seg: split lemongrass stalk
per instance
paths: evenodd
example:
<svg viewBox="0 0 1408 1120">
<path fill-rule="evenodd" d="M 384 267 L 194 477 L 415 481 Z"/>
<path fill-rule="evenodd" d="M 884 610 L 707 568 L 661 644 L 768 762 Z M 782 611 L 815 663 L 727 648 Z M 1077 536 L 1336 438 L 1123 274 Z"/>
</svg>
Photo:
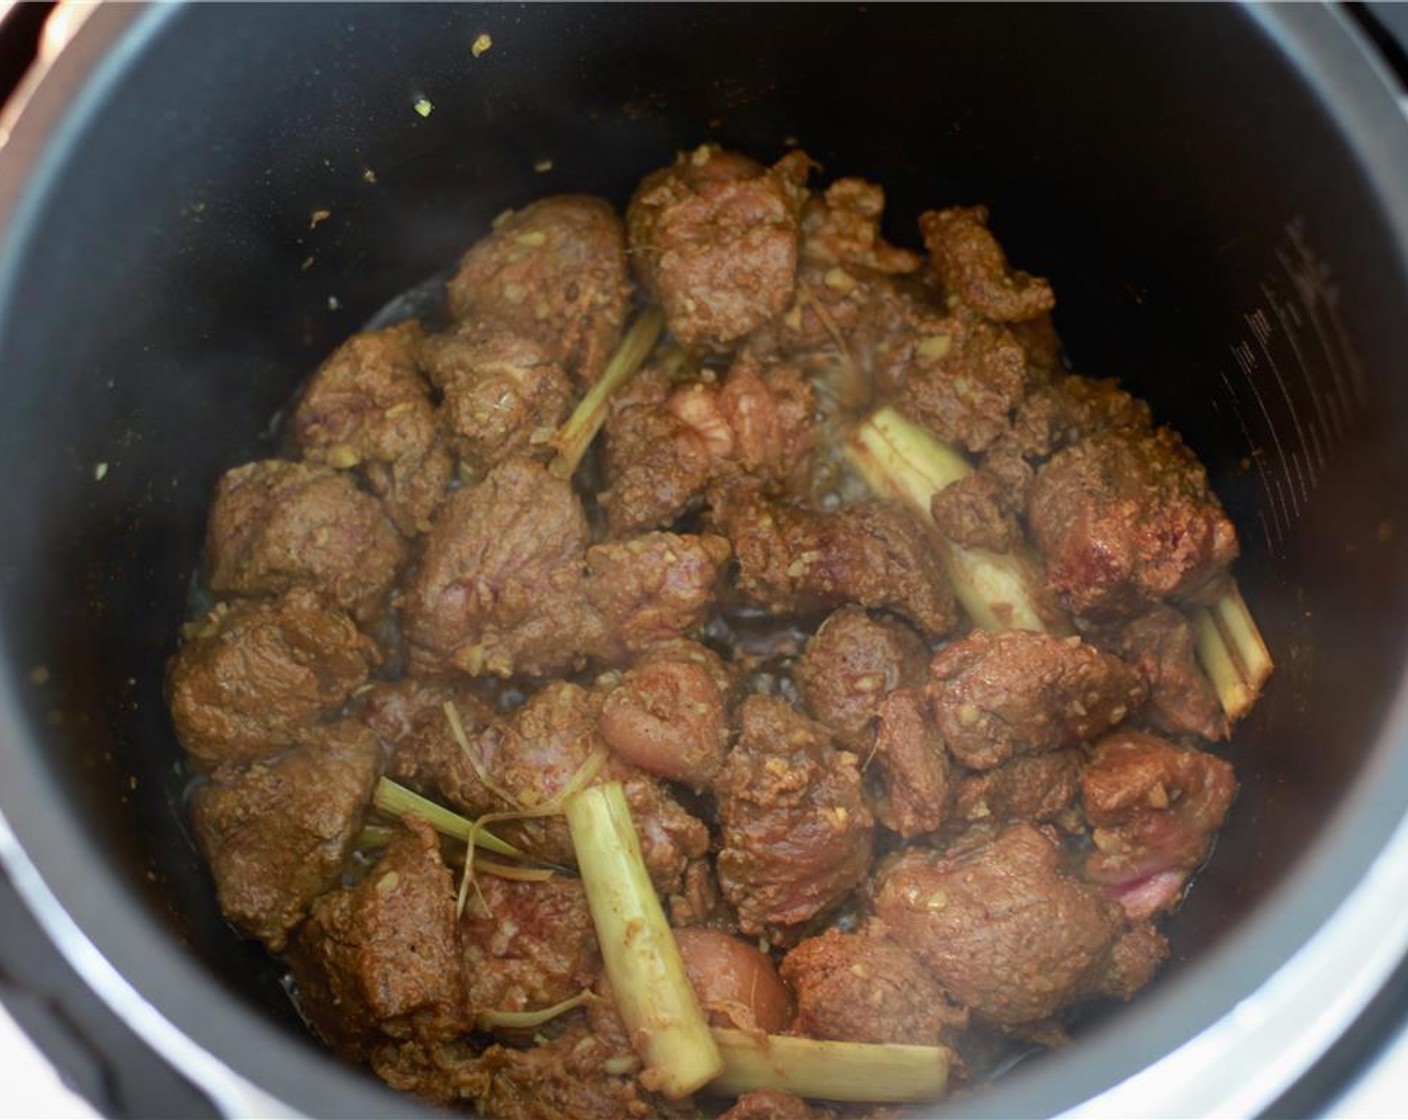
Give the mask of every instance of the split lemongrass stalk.
<svg viewBox="0 0 1408 1120">
<path fill-rule="evenodd" d="M 571 478 L 607 416 L 611 396 L 635 374 L 654 348 L 664 325 L 664 311 L 657 305 L 652 305 L 639 314 L 626 332 L 599 378 L 552 440 L 558 454 L 549 467 L 553 475 L 562 479 Z"/>
<path fill-rule="evenodd" d="M 936 1100 L 946 1090 L 951 1053 L 944 1047 L 826 1041 L 785 1035 L 762 1035 L 746 1031 L 718 1028 L 711 1033 L 724 1061 L 724 1073 L 710 1085 L 711 1091 L 735 1095 L 757 1090 L 775 1090 L 803 1097 L 840 1101 L 888 1102 L 916 1102 Z"/>
<path fill-rule="evenodd" d="M 589 989 L 584 989 L 575 995 L 548 1007 L 531 1011 L 506 1011 L 492 1010 L 480 1012 L 476 1018 L 476 1024 L 483 1030 L 506 1029 L 534 1029 L 596 998 Z"/>
<path fill-rule="evenodd" d="M 576 792 L 566 803 L 565 812 L 606 972 L 618 1010 L 644 1067 L 639 1079 L 643 1086 L 673 1099 L 689 1095 L 719 1075 L 724 1065 L 684 968 L 677 946 L 646 869 L 630 811 L 620 783 L 612 782 Z"/>
<path fill-rule="evenodd" d="M 979 627 L 992 631 L 1017 629 L 1046 632 L 1052 608 L 1039 609 L 1039 587 L 1032 559 L 1018 548 L 1007 554 L 962 547 L 940 536 L 930 514 L 933 495 L 971 473 L 972 468 L 963 456 L 899 414 L 888 405 L 875 411 L 853 430 L 846 443 L 846 457 L 873 493 L 905 503 L 943 543 L 946 567 L 960 604 Z"/>
<path fill-rule="evenodd" d="M 1235 585 L 1211 607 L 1198 609 L 1193 618 L 1198 658 L 1213 684 L 1226 715 L 1234 722 L 1245 715 L 1255 702 L 1273 667 L 1269 651 L 1239 591 Z"/>
<path fill-rule="evenodd" d="M 398 818 L 408 815 L 419 816 L 444 836 L 467 842 L 473 829 L 475 846 L 505 856 L 522 859 L 529 857 L 516 847 L 481 829 L 475 830 L 475 823 L 386 778 L 380 778 L 372 797 L 374 806 L 384 812 Z"/>
</svg>

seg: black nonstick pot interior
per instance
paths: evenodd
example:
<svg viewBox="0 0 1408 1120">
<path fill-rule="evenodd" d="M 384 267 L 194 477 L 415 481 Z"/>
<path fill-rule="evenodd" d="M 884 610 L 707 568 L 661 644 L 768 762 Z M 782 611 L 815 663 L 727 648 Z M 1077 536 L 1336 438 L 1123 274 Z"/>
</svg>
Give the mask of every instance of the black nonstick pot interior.
<svg viewBox="0 0 1408 1120">
<path fill-rule="evenodd" d="M 1372 779 L 1403 746 L 1384 732 L 1403 676 L 1408 614 L 1408 378 L 1408 299 L 1401 200 L 1381 186 L 1404 152 L 1403 125 L 1340 18 L 1328 11 L 1176 6 L 287 6 L 100 9 L 35 94 L 0 158 L 0 583 L 0 807 L 53 891 L 90 939 L 164 1017 L 236 1070 L 301 1109 L 330 1115 L 405 1109 L 324 1057 L 293 1016 L 274 966 L 224 925 L 177 811 L 182 781 L 161 690 L 216 477 L 266 448 L 270 421 L 321 357 L 394 295 L 446 266 L 503 209 L 549 191 L 597 191 L 622 204 L 636 178 L 706 138 L 770 159 L 797 141 L 833 175 L 862 175 L 888 187 L 890 236 L 911 244 L 920 209 L 983 200 L 1015 263 L 1054 280 L 1059 330 L 1077 370 L 1122 379 L 1203 456 L 1243 535 L 1239 580 L 1279 664 L 1269 695 L 1228 749 L 1243 785 L 1234 817 L 1176 926 L 1175 956 L 1158 991 L 1118 1017 L 1122 1042 L 1092 1026 L 1089 1059 L 1043 1059 L 990 1106 L 1006 1113 L 1072 1106 L 1208 1023 L 1261 981 L 1336 907 L 1408 800 Z M 1338 875 L 1307 881 L 1308 852 L 1342 850 Z"/>
</svg>

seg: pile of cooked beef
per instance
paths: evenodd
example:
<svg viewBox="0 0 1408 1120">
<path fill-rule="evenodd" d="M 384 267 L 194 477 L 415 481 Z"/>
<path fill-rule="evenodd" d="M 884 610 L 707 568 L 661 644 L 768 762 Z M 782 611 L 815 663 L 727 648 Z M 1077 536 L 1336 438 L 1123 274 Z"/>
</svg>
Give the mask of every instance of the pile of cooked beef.
<svg viewBox="0 0 1408 1120">
<path fill-rule="evenodd" d="M 1010 267 L 979 206 L 923 214 L 924 256 L 882 238 L 882 188 L 854 178 L 812 190 L 813 162 L 795 150 L 772 167 L 705 145 L 643 179 L 622 218 L 599 198 L 550 196 L 500 218 L 448 281 L 445 329 L 409 322 L 351 337 L 318 368 L 291 413 L 289 457 L 243 464 L 221 478 L 209 516 L 205 578 L 219 605 L 188 625 L 169 672 L 175 730 L 202 774 L 189 808 L 227 918 L 288 962 L 303 1015 L 323 1040 L 398 1088 L 495 1117 L 639 1117 L 727 1109 L 733 1119 L 826 1115 L 826 1107 L 763 1091 L 734 1102 L 667 1101 L 650 1091 L 611 1003 L 566 824 L 553 814 L 505 820 L 494 831 L 560 872 L 532 881 L 479 873 L 462 909 L 456 902 L 464 845 L 444 843 L 422 820 L 383 818 L 369 804 L 383 775 L 470 819 L 552 802 L 595 756 L 606 757 L 591 780 L 623 783 L 649 870 L 713 1022 L 824 1039 L 949 1046 L 958 1079 L 977 1076 L 994 1038 L 1052 1044 L 1076 1004 L 1141 989 L 1169 951 L 1157 923 L 1177 907 L 1236 794 L 1231 766 L 1205 748 L 1230 733 L 1216 694 L 1196 662 L 1188 611 L 1225 591 L 1237 539 L 1194 456 L 1125 391 L 1063 369 L 1047 282 Z M 866 492 L 836 450 L 849 425 L 884 403 L 969 457 L 975 473 L 933 497 L 932 522 Z M 956 605 L 936 532 L 968 548 L 1035 550 L 1048 596 L 1069 624 L 1047 633 L 975 631 Z M 550 469 L 556 432 L 603 370 L 636 308 L 661 306 L 668 332 L 643 369 L 612 398 L 602 433 L 574 479 Z M 493 1025 L 493 1013 L 548 1009 L 587 989 L 598 995 L 533 1028 Z M 469 753 L 445 714 L 457 710 Z"/>
</svg>

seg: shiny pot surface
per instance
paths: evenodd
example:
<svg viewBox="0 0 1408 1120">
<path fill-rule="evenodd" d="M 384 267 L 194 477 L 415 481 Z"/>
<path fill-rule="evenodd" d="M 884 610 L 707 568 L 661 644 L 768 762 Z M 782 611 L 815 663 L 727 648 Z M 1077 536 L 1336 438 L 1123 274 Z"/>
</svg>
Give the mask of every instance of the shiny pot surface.
<svg viewBox="0 0 1408 1120">
<path fill-rule="evenodd" d="M 1408 800 L 1408 714 L 1404 702 L 1408 521 L 1408 129 L 1362 40 L 1337 12 L 1313 7 L 561 7 L 315 6 L 97 9 L 26 97 L 0 159 L 0 797 L 5 861 L 52 936 L 126 1019 L 227 1111 L 402 1115 L 414 1107 L 334 1062 L 302 1031 L 269 961 L 225 926 L 180 817 L 181 773 L 160 690 L 216 477 L 267 447 L 268 422 L 323 354 L 394 295 L 444 267 L 504 208 L 545 192 L 591 190 L 621 202 L 639 175 L 706 138 L 769 158 L 793 137 L 833 174 L 859 174 L 887 186 L 891 235 L 907 242 L 920 208 L 984 200 L 1015 263 L 1053 279 L 1061 337 L 1080 372 L 1121 378 L 1200 453 L 1244 538 L 1238 577 L 1280 665 L 1268 695 L 1229 749 L 1244 790 L 1215 856 L 1175 925 L 1175 954 L 1161 982 L 1131 1007 L 1092 1018 L 1080 1046 L 1028 1063 L 964 1114 L 1025 1115 L 1085 1105 L 1087 1113 L 1250 1111 L 1274 1099 L 1366 1001 L 1408 945 L 1397 834 Z M 476 59 L 469 45 L 484 32 L 495 45 Z"/>
</svg>

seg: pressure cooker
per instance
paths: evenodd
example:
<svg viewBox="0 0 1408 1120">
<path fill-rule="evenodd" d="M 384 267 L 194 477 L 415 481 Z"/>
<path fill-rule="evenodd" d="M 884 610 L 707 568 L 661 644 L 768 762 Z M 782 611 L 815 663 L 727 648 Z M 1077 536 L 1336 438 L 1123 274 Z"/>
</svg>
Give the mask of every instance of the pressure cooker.
<svg viewBox="0 0 1408 1120">
<path fill-rule="evenodd" d="M 0 119 L 0 647 L 0 995 L 72 1083 L 112 1115 L 413 1115 L 424 1110 L 333 1059 L 302 1027 L 274 963 L 224 923 L 181 813 L 184 775 L 162 696 L 164 669 L 199 559 L 204 512 L 219 473 L 271 446 L 271 421 L 319 359 L 393 297 L 439 272 L 506 207 L 547 192 L 595 192 L 621 203 L 639 176 L 705 139 L 766 157 L 797 141 L 826 168 L 886 184 L 895 240 L 925 206 L 984 201 L 1013 259 L 1062 293 L 1056 322 L 1077 370 L 1120 379 L 1198 452 L 1244 540 L 1236 575 L 1279 664 L 1265 699 L 1229 746 L 1243 789 L 1218 849 L 1174 925 L 1173 956 L 1159 981 L 1132 1003 L 1087 1017 L 1073 1045 L 1028 1061 L 956 1107 L 966 1116 L 1308 1113 L 1334 1107 L 1408 1021 L 1408 380 L 1408 132 L 1394 10 L 1312 6 L 329 5 L 60 6 L 45 49 Z"/>
</svg>

